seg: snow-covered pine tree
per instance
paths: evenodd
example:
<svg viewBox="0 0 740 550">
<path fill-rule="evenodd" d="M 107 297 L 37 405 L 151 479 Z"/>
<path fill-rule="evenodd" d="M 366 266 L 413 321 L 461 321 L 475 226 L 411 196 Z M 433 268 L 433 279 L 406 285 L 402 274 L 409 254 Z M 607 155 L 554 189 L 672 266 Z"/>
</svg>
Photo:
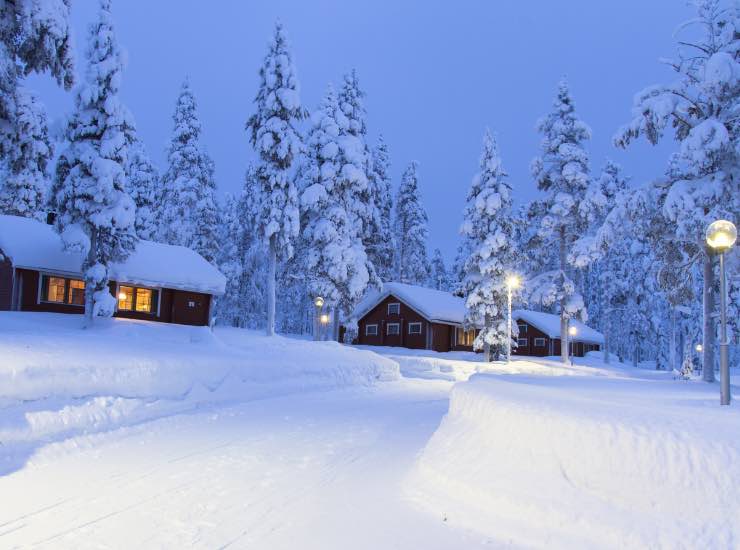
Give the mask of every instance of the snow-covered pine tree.
<svg viewBox="0 0 740 550">
<path fill-rule="evenodd" d="M 167 169 L 163 178 L 163 195 L 160 212 L 162 219 L 160 238 L 163 242 L 190 247 L 210 262 L 214 262 L 218 255 L 216 191 L 213 162 L 200 144 L 201 125 L 197 111 L 197 104 L 187 78 L 183 84 L 177 100 L 173 120 L 174 124 L 172 140 L 167 150 Z"/>
<path fill-rule="evenodd" d="M 27 92 L 18 89 L 20 80 L 31 73 L 49 73 L 64 89 L 69 90 L 74 82 L 74 63 L 73 40 L 70 25 L 70 0 L 48 0 L 43 2 L 23 0 L 19 1 L 5 1 L 0 4 L 0 159 L 19 158 L 20 138 L 29 139 L 19 127 L 18 113 L 23 113 L 22 103 L 28 101 Z"/>
<path fill-rule="evenodd" d="M 75 110 L 68 121 L 64 134 L 66 146 L 58 161 L 52 195 L 52 204 L 57 213 L 56 224 L 67 246 L 83 250 L 87 254 L 82 266 L 85 283 L 85 309 L 86 325 L 90 326 L 95 315 L 112 315 L 116 301 L 108 289 L 108 270 L 111 263 L 124 260 L 136 245 L 134 202 L 125 190 L 125 169 L 129 136 L 133 135 L 133 124 L 130 114 L 118 99 L 118 95 L 123 67 L 123 58 L 116 39 L 112 20 L 110 0 L 101 0 L 97 21 L 90 28 L 86 58 L 88 63 L 84 83 L 76 93 Z"/>
<path fill-rule="evenodd" d="M 428 231 L 427 226 L 428 220 L 426 212 L 422 204 L 418 186 L 417 161 L 412 161 L 403 173 L 395 204 L 394 219 L 394 229 L 396 244 L 396 274 L 398 281 L 411 284 L 424 285 L 429 278 L 429 266 L 427 252 Z"/>
<path fill-rule="evenodd" d="M 714 306 L 714 269 L 711 255 L 704 245 L 704 231 L 710 222 L 723 218 L 737 221 L 740 217 L 740 185 L 738 181 L 738 162 L 740 127 L 737 117 L 740 106 L 740 63 L 737 58 L 740 47 L 740 10 L 736 5 L 724 7 L 719 0 L 696 0 L 697 17 L 682 27 L 682 31 L 692 27 L 697 29 L 696 37 L 688 36 L 679 42 L 678 58 L 667 63 L 677 74 L 677 79 L 669 84 L 650 86 L 635 96 L 632 121 L 618 132 L 614 139 L 616 146 L 625 147 L 642 135 L 653 145 L 662 139 L 668 127 L 672 128 L 679 147 L 668 163 L 665 179 L 655 182 L 653 194 L 659 206 L 660 215 L 672 228 L 669 238 L 703 250 L 702 254 L 692 256 L 682 269 L 686 273 L 700 260 L 704 265 L 704 380 L 714 380 L 714 353 L 715 333 Z"/>
<path fill-rule="evenodd" d="M 339 313 L 346 316 L 361 297 L 375 276 L 362 242 L 361 233 L 362 224 L 356 209 L 358 186 L 357 180 L 347 176 L 347 148 L 356 152 L 357 142 L 352 140 L 348 125 L 349 119 L 343 115 L 331 86 L 314 116 L 313 124 L 306 145 L 306 168 L 303 175 L 308 179 L 301 197 L 302 212 L 305 223 L 302 236 L 305 249 L 305 272 L 308 276 L 308 287 L 312 296 L 323 296 L 328 306 L 334 308 L 335 332 L 338 328 Z"/>
<path fill-rule="evenodd" d="M 444 262 L 440 249 L 436 248 L 433 253 L 432 259 L 430 265 L 430 276 L 428 286 L 435 289 L 447 292 L 451 291 L 451 285 L 450 276 Z"/>
<path fill-rule="evenodd" d="M 145 240 L 155 240 L 157 235 L 159 223 L 159 207 L 162 200 L 160 182 L 156 167 L 152 163 L 147 155 L 142 142 L 137 139 L 128 150 L 128 157 L 126 166 L 127 182 L 127 192 L 134 201 L 136 208 L 136 218 L 135 225 L 137 236 Z"/>
<path fill-rule="evenodd" d="M 582 296 L 577 292 L 576 283 L 571 276 L 571 268 L 566 259 L 573 243 L 586 226 L 587 221 L 583 216 L 583 206 L 590 183 L 588 156 L 583 145 L 590 136 L 590 128 L 576 116 L 573 102 L 566 81 L 561 80 L 551 113 L 538 122 L 538 130 L 543 136 L 542 145 L 542 155 L 533 160 L 531 170 L 539 189 L 547 194 L 542 203 L 546 211 L 539 234 L 547 244 L 557 247 L 559 261 L 556 269 L 541 274 L 530 280 L 530 300 L 547 305 L 558 303 L 560 310 L 561 360 L 568 364 L 568 323 L 570 318 L 580 318 L 585 321 L 586 312 Z"/>
<path fill-rule="evenodd" d="M 273 335 L 275 324 L 275 287 L 278 259 L 290 259 L 293 254 L 294 243 L 299 233 L 299 202 L 297 190 L 291 173 L 295 157 L 300 154 L 302 146 L 297 124 L 306 116 L 300 104 L 299 84 L 282 24 L 278 22 L 268 52 L 260 69 L 260 86 L 255 101 L 257 109 L 247 122 L 251 142 L 259 155 L 256 177 L 260 184 L 261 207 L 256 216 L 256 227 L 268 250 L 267 297 L 267 335 Z"/>
<path fill-rule="evenodd" d="M 492 348 L 499 352 L 507 346 L 511 337 L 508 332 L 507 315 L 507 295 L 506 278 L 512 262 L 514 245 L 514 230 L 511 211 L 512 200 L 511 189 L 499 155 L 497 144 L 490 131 L 486 130 L 483 140 L 483 150 L 480 160 L 480 171 L 473 179 L 468 195 L 461 232 L 468 239 L 471 246 L 471 253 L 465 265 L 465 276 L 463 284 L 466 300 L 465 324 L 470 327 L 482 327 L 474 342 L 474 349 L 486 349 L 486 360 L 490 362 Z"/>
<path fill-rule="evenodd" d="M 12 140 L 13 146 L 7 149 L 7 176 L 0 186 L 0 213 L 15 215 L 44 220 L 50 177 L 48 165 L 53 155 L 53 148 L 49 136 L 45 111 L 35 94 L 23 88 L 17 88 L 15 106 L 17 110 L 14 116 L 14 129 L 16 133 Z"/>
<path fill-rule="evenodd" d="M 378 277 L 383 281 L 392 281 L 394 277 L 394 265 L 395 243 L 393 231 L 393 203 L 391 187 L 390 162 L 387 146 L 381 134 L 375 147 L 372 151 L 372 163 L 371 180 L 374 186 L 376 202 L 376 209 L 378 216 L 378 232 L 375 237 L 367 247 L 367 253 L 376 270 Z"/>
</svg>

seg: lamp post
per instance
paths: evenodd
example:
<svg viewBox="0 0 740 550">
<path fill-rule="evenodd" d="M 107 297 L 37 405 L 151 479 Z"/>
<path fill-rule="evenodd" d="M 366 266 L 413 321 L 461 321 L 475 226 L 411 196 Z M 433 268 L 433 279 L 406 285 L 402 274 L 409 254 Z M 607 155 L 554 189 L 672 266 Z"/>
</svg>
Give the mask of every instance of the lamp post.
<svg viewBox="0 0 740 550">
<path fill-rule="evenodd" d="M 573 338 L 577 335 L 577 328 L 571 325 L 568 329 L 568 333 L 570 337 L 568 342 L 570 349 L 569 348 L 570 354 L 570 361 L 571 365 L 573 364 L 574 348 L 574 342 Z"/>
<path fill-rule="evenodd" d="M 314 299 L 314 303 L 316 310 L 314 322 L 314 341 L 320 340 L 320 322 L 321 312 L 324 304 L 324 300 L 322 296 L 318 296 Z"/>
<path fill-rule="evenodd" d="M 510 363 L 511 357 L 512 324 L 512 296 L 513 290 L 519 288 L 520 284 L 520 280 L 518 276 L 512 273 L 506 280 L 508 303 L 508 313 L 507 322 L 508 330 L 507 363 Z"/>
<path fill-rule="evenodd" d="M 721 326 L 720 349 L 720 405 L 729 405 L 731 401 L 729 373 L 729 344 L 727 334 L 726 305 L 726 287 L 724 259 L 725 252 L 731 249 L 737 238 L 737 229 L 732 222 L 725 220 L 717 220 L 709 225 L 706 231 L 706 241 L 709 247 L 719 254 L 720 268 L 720 304 Z"/>
</svg>

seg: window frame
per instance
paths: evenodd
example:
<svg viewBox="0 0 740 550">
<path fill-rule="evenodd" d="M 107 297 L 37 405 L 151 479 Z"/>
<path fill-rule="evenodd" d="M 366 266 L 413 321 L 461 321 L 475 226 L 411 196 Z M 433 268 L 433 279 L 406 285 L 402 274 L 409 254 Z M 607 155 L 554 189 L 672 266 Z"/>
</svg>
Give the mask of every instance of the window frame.
<svg viewBox="0 0 740 550">
<path fill-rule="evenodd" d="M 378 336 L 378 330 L 379 328 L 377 323 L 373 323 L 375 324 L 366 324 L 365 336 Z M 369 332 L 370 327 L 372 327 L 375 329 L 374 333 Z"/>
<path fill-rule="evenodd" d="M 393 302 L 387 304 L 387 316 L 394 315 L 400 315 L 400 302 Z M 396 306 L 397 308 L 397 312 L 393 313 L 391 311 L 391 306 Z"/>
<path fill-rule="evenodd" d="M 517 326 L 519 333 L 524 333 L 524 334 L 528 333 L 528 324 L 526 323 L 517 323 Z"/>
<path fill-rule="evenodd" d="M 529 347 L 528 340 L 528 338 L 517 338 L 517 347 Z M 522 341 L 524 342 L 522 345 Z"/>
<path fill-rule="evenodd" d="M 161 289 L 147 286 L 125 283 L 116 283 L 116 311 L 128 313 L 139 314 L 160 317 L 161 293 Z M 149 290 L 152 294 L 151 296 L 152 308 L 148 311 L 140 311 L 136 309 L 137 289 Z M 118 306 L 120 302 L 119 297 L 121 287 L 131 288 L 133 292 L 131 299 L 132 309 L 123 309 Z"/>
<path fill-rule="evenodd" d="M 543 337 L 535 337 L 534 340 L 534 347 L 546 347 L 546 339 Z M 538 341 L 542 342 L 540 343 L 542 344 L 538 344 Z"/>
<path fill-rule="evenodd" d="M 39 272 L 39 278 L 37 300 L 37 304 L 50 304 L 80 308 L 84 309 L 85 305 L 84 298 L 82 304 L 77 304 L 70 301 L 71 291 L 71 281 L 79 281 L 85 284 L 84 279 L 62 275 L 57 273 L 43 272 Z M 49 278 L 63 279 L 64 283 L 64 288 L 62 301 L 54 301 L 48 299 Z"/>
<path fill-rule="evenodd" d="M 408 325 L 408 334 L 411 335 L 421 335 L 422 333 L 422 322 L 409 322 Z M 411 328 L 413 326 L 415 327 L 418 326 L 418 332 L 412 332 Z"/>
<path fill-rule="evenodd" d="M 400 323 L 387 323 L 386 326 L 386 335 L 389 336 L 400 336 L 401 333 L 400 328 Z M 391 326 L 396 327 L 397 331 L 393 333 L 390 332 L 390 330 Z"/>
</svg>

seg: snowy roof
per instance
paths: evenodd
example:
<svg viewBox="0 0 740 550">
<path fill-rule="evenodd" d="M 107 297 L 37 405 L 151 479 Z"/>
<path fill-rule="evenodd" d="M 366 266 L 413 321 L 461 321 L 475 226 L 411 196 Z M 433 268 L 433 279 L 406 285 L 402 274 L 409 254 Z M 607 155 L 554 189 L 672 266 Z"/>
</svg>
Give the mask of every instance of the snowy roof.
<svg viewBox="0 0 740 550">
<path fill-rule="evenodd" d="M 512 319 L 521 320 L 545 333 L 550 338 L 560 338 L 560 317 L 557 315 L 541 312 L 517 309 L 512 312 Z M 576 335 L 570 338 L 571 341 L 600 344 L 604 344 L 604 336 L 599 332 L 576 320 L 570 320 L 570 326 L 576 327 Z"/>
<path fill-rule="evenodd" d="M 110 269 L 110 276 L 114 281 L 157 287 L 162 287 L 216 294 L 223 294 L 225 287 L 225 277 L 199 254 L 189 248 L 140 240 L 135 250 L 124 262 L 113 264 Z M 83 259 L 82 252 L 65 252 L 61 239 L 52 226 L 30 219 L 14 216 L 0 215 L 0 250 L 10 258 L 15 267 L 79 275 Z"/>
<path fill-rule="evenodd" d="M 445 292 L 418 286 L 395 282 L 384 283 L 381 291 L 374 291 L 367 295 L 353 311 L 353 317 L 359 319 L 369 312 L 387 297 L 392 295 L 400 300 L 430 321 L 462 325 L 466 311 L 464 299 Z M 550 338 L 560 338 L 560 316 L 547 313 L 519 309 L 512 312 L 512 318 L 522 320 L 542 331 Z M 583 342 L 603 344 L 604 338 L 602 334 L 578 321 L 572 320 L 570 325 L 576 327 L 576 336 L 571 340 Z"/>
<path fill-rule="evenodd" d="M 428 320 L 462 325 L 465 313 L 465 303 L 463 299 L 446 292 L 408 284 L 395 282 L 388 282 L 383 284 L 382 290 L 372 292 L 363 299 L 353 312 L 353 317 L 360 318 L 367 313 L 388 296 L 392 295 L 401 300 Z"/>
</svg>

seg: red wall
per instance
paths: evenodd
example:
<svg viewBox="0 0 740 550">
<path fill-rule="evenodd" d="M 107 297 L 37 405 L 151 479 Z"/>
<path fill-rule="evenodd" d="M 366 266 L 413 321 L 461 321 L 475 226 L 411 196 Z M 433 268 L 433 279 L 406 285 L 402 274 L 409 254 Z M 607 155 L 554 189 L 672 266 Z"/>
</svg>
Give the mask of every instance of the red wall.
<svg viewBox="0 0 740 550">
<path fill-rule="evenodd" d="M 0 310 L 8 310 L 11 308 L 12 300 L 13 276 L 13 269 L 9 259 L 6 256 L 0 262 Z M 0 250 L 0 255 L 3 253 Z"/>
<path fill-rule="evenodd" d="M 396 297 L 389 296 L 367 313 L 358 323 L 358 344 L 366 345 L 400 346 L 415 349 L 426 349 L 428 323 L 425 318 L 409 307 Z M 400 323 L 400 335 L 387 335 L 387 323 Z M 408 334 L 408 326 L 409 322 L 421 322 L 421 334 Z M 366 328 L 367 324 L 378 324 L 378 336 L 366 336 Z M 399 314 L 388 314 L 387 306 L 391 303 L 400 303 L 400 309 Z"/>
</svg>

